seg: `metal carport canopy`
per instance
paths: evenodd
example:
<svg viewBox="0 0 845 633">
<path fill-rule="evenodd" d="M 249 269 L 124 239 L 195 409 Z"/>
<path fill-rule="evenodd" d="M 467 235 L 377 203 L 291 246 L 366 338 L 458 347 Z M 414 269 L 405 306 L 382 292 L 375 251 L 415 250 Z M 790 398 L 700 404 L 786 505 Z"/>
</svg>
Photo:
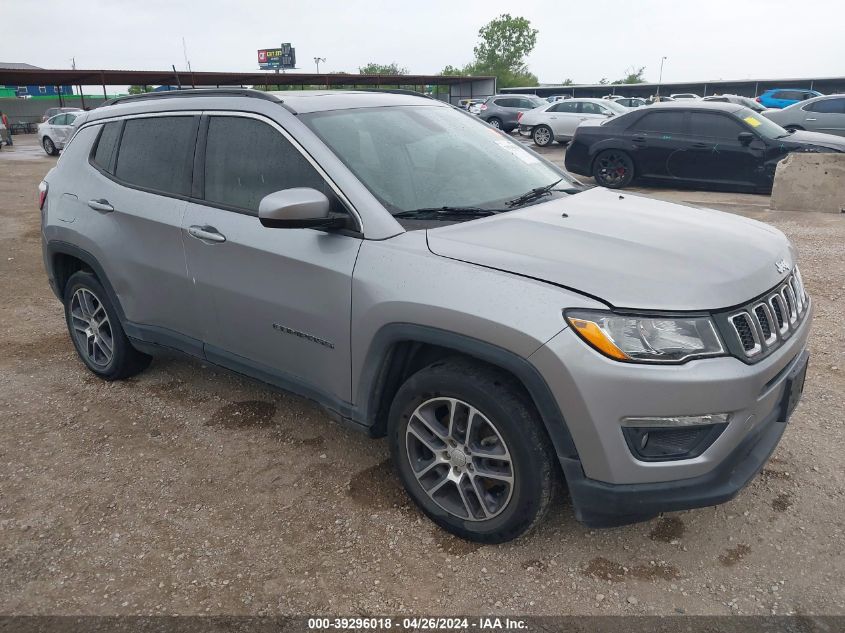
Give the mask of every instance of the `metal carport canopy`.
<svg viewBox="0 0 845 633">
<path fill-rule="evenodd" d="M 223 72 L 152 71 L 133 70 L 0 69 L 0 85 L 161 85 L 204 86 L 248 85 L 319 85 L 323 86 L 386 85 L 452 85 L 472 82 L 495 81 L 494 77 L 480 76 L 476 77 L 433 75 L 380 75 L 254 72 L 247 73 Z"/>
</svg>

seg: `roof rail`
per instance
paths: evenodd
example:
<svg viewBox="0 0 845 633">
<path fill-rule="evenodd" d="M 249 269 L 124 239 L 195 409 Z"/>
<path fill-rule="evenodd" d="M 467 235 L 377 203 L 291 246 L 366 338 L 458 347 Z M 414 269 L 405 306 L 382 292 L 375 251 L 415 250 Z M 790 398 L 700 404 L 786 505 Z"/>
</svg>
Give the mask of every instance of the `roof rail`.
<svg viewBox="0 0 845 633">
<path fill-rule="evenodd" d="M 236 96 L 256 98 L 282 103 L 281 99 L 262 91 L 242 88 L 223 88 L 201 89 L 181 89 L 122 96 L 105 101 L 100 107 L 114 105 L 119 103 L 170 98 L 177 98 L 197 96 L 219 97 L 226 96 Z"/>
</svg>

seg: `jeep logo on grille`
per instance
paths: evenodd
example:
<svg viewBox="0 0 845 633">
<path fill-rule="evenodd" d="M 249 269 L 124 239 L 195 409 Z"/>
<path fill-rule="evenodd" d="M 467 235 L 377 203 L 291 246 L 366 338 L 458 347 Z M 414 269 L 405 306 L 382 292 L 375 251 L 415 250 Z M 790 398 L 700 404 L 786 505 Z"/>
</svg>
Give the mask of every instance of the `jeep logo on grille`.
<svg viewBox="0 0 845 633">
<path fill-rule="evenodd" d="M 781 259 L 775 262 L 776 269 L 780 273 L 784 273 L 789 270 L 789 266 L 784 259 Z"/>
</svg>

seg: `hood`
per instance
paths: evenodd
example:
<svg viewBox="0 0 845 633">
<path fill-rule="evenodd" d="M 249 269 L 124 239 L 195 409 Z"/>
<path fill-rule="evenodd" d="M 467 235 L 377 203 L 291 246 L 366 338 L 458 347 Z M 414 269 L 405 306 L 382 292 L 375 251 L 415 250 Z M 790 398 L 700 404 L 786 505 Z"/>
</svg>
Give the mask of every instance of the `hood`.
<svg viewBox="0 0 845 633">
<path fill-rule="evenodd" d="M 798 130 L 789 136 L 788 141 L 807 146 L 823 147 L 836 150 L 841 152 L 845 150 L 845 137 L 824 133 Z"/>
<path fill-rule="evenodd" d="M 614 307 L 661 311 L 715 310 L 741 304 L 772 288 L 785 277 L 774 264 L 783 258 L 791 269 L 796 256 L 787 238 L 778 230 L 756 221 L 722 212 L 665 202 L 637 195 L 597 188 L 513 212 L 427 231 L 428 245 L 434 254 L 553 283 L 599 299 Z"/>
</svg>

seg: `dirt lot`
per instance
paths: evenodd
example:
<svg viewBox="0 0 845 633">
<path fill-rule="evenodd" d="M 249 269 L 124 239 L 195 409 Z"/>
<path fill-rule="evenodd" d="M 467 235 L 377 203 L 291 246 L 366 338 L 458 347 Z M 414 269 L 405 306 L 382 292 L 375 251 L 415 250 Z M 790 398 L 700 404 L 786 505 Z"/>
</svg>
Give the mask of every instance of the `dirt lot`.
<svg viewBox="0 0 845 633">
<path fill-rule="evenodd" d="M 629 527 L 591 532 L 576 522 L 564 498 L 537 532 L 512 544 L 482 547 L 457 540 L 434 527 L 410 504 L 390 470 L 385 444 L 333 425 L 315 405 L 220 370 L 183 359 L 157 360 L 146 373 L 123 383 L 105 384 L 88 373 L 76 358 L 64 326 L 61 306 L 48 288 L 41 262 L 38 213 L 32 201 L 37 183 L 55 161 L 35 147 L 32 137 L 19 137 L 15 149 L 0 151 L 0 323 L 5 333 L 0 356 L 0 614 L 132 614 L 139 613 L 222 614 L 504 614 L 612 614 L 845 613 L 845 561 L 843 544 L 845 351 L 845 216 L 769 212 L 766 197 L 653 190 L 654 196 L 709 205 L 767 221 L 785 232 L 798 246 L 806 284 L 816 303 L 811 365 L 804 398 L 769 466 L 735 501 L 719 507 L 674 514 Z M 546 150 L 559 161 L 561 148 Z"/>
</svg>

